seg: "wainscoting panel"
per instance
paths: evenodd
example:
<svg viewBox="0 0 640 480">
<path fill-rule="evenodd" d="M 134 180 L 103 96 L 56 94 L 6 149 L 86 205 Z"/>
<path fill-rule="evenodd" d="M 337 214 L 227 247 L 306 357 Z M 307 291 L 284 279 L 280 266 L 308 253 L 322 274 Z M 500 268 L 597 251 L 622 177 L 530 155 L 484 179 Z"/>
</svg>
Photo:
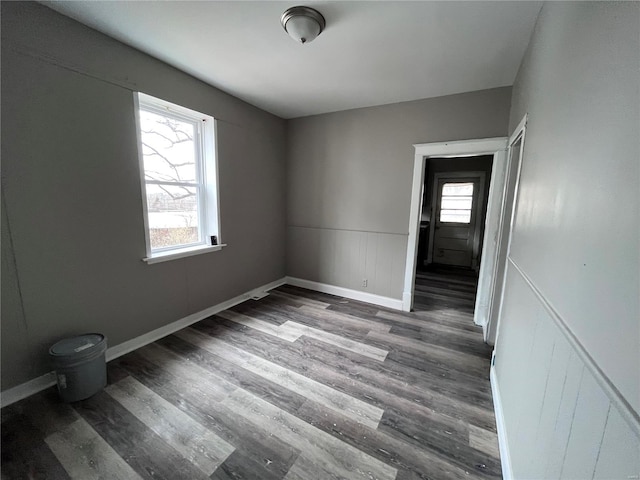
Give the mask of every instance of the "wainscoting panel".
<svg viewBox="0 0 640 480">
<path fill-rule="evenodd" d="M 402 293 L 407 239 L 407 235 L 384 233 L 289 226 L 287 240 L 287 275 L 293 277 L 351 289 L 386 297 L 401 299 Z"/>
<path fill-rule="evenodd" d="M 636 479 L 640 468 L 640 449 L 637 438 L 617 410 L 611 409 L 608 416 L 604 436 L 601 445 L 595 472 L 594 479 L 629 478 L 629 472 L 636 472 Z"/>
<path fill-rule="evenodd" d="M 637 415 L 619 394 L 568 329 L 562 319 L 517 264 L 511 259 L 508 266 L 505 298 L 496 348 L 495 371 L 494 381 L 499 385 L 502 422 L 504 426 L 502 442 L 507 442 L 511 472 L 505 472 L 505 478 L 586 479 L 594 478 L 621 479 L 640 478 L 640 426 Z"/>
</svg>

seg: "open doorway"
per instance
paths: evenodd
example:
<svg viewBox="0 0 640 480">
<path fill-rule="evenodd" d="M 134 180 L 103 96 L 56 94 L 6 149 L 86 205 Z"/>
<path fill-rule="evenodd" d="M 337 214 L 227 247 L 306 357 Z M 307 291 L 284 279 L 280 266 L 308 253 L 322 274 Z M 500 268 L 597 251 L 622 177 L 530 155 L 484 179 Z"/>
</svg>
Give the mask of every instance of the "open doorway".
<svg viewBox="0 0 640 480">
<path fill-rule="evenodd" d="M 403 297 L 403 310 L 410 311 L 414 308 L 414 294 L 416 282 L 416 271 L 421 259 L 423 265 L 439 269 L 460 268 L 456 266 L 443 266 L 430 261 L 424 262 L 423 257 L 419 258 L 419 253 L 428 258 L 430 247 L 427 236 L 421 246 L 419 240 L 423 211 L 424 203 L 429 202 L 434 203 L 434 190 L 439 190 L 438 186 L 434 187 L 425 199 L 425 177 L 429 175 L 425 167 L 430 159 L 441 159 L 445 162 L 455 158 L 464 158 L 471 162 L 477 162 L 484 156 L 491 156 L 491 170 L 485 173 L 486 184 L 476 190 L 485 192 L 486 213 L 483 232 L 477 232 L 478 240 L 475 257 L 472 250 L 470 262 L 466 272 L 452 272 L 445 283 L 448 291 L 452 290 L 449 286 L 454 284 L 462 286 L 459 297 L 463 297 L 469 290 L 474 291 L 477 272 L 477 293 L 475 303 L 471 292 L 471 300 L 466 299 L 469 310 L 473 312 L 473 323 L 482 326 L 487 341 L 488 322 L 492 321 L 497 306 L 494 301 L 494 275 L 498 252 L 498 243 L 501 238 L 500 226 L 503 222 L 505 175 L 507 168 L 507 152 L 508 139 L 505 137 L 413 145 L 415 149 L 409 231 Z M 483 170 L 475 166 L 464 168 L 459 175 L 467 175 Z M 467 198 L 456 202 L 461 204 L 469 201 L 468 189 L 458 189 L 459 196 Z M 426 208 L 429 215 L 429 230 L 436 231 L 430 227 L 436 215 L 432 208 Z M 446 195 L 449 207 L 453 205 L 454 189 L 448 189 L 450 195 Z M 461 217 L 473 214 L 473 206 L 469 212 L 444 212 L 452 214 L 457 214 Z M 432 290 L 442 287 L 437 285 L 431 285 Z M 456 182 L 441 182 L 443 190 L 446 183 Z M 443 210 L 466 210 L 452 208 Z M 444 199 L 440 193 L 440 203 Z M 423 233 L 427 227 L 423 224 Z M 473 238 L 477 237 L 474 229 Z"/>
<path fill-rule="evenodd" d="M 481 255 L 493 159 L 492 155 L 438 158 L 434 157 L 425 159 L 422 205 L 416 266 L 413 309 L 417 311 L 450 306 L 473 313 Z"/>
</svg>

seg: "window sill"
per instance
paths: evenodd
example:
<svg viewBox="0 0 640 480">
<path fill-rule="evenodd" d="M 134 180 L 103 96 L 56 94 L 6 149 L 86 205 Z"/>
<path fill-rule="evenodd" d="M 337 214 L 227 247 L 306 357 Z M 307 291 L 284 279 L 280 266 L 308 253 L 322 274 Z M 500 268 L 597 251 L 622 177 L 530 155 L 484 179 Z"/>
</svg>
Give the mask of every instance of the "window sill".
<svg viewBox="0 0 640 480">
<path fill-rule="evenodd" d="M 141 259 L 148 264 L 152 264 L 198 255 L 220 250 L 228 245 L 224 244 L 212 246 L 210 245 L 203 245 L 165 252 L 156 253 L 151 256 Z"/>
</svg>

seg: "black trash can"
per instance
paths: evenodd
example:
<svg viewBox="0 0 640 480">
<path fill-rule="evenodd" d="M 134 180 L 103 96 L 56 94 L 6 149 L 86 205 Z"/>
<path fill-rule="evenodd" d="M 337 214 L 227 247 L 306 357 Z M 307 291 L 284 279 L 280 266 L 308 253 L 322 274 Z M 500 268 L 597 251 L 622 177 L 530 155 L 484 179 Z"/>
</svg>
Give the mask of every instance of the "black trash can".
<svg viewBox="0 0 640 480">
<path fill-rule="evenodd" d="M 88 398 L 101 390 L 106 386 L 107 380 L 105 354 L 107 346 L 107 339 L 103 334 L 92 333 L 64 339 L 54 344 L 49 350 L 50 357 L 56 374 L 59 394 L 64 402 L 74 402 Z"/>
</svg>

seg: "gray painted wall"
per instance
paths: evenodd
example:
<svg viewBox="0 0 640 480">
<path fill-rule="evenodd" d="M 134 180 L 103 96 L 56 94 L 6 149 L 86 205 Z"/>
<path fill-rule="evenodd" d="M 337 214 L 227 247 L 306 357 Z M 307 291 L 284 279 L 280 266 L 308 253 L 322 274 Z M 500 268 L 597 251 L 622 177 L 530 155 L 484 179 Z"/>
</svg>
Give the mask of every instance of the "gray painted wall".
<svg viewBox="0 0 640 480">
<path fill-rule="evenodd" d="M 104 332 L 113 346 L 284 276 L 285 256 L 285 122 L 226 94 L 156 60 L 35 3 L 2 2 L 2 390 L 48 372 L 47 346 L 64 336 L 93 331 Z M 218 119 L 218 142 L 222 239 L 229 246 L 218 252 L 152 265 L 144 264 L 145 244 L 132 92 L 138 90 L 211 115 Z"/>
<path fill-rule="evenodd" d="M 413 144 L 420 143 L 502 136 L 507 134 L 511 90 L 509 87 L 301 118 L 288 121 L 287 194 L 287 275 L 398 299 L 402 297 L 414 156 Z M 366 277 L 369 286 L 361 287 Z"/>
<path fill-rule="evenodd" d="M 639 3 L 553 2 L 544 5 L 514 86 L 510 124 L 513 129 L 527 111 L 529 116 L 502 318 L 497 339 L 496 373 L 515 478 L 635 478 L 640 470 L 640 433 L 637 415 L 640 411 L 640 297 L 640 231 L 639 146 L 640 116 L 639 71 L 640 7 Z"/>
</svg>

